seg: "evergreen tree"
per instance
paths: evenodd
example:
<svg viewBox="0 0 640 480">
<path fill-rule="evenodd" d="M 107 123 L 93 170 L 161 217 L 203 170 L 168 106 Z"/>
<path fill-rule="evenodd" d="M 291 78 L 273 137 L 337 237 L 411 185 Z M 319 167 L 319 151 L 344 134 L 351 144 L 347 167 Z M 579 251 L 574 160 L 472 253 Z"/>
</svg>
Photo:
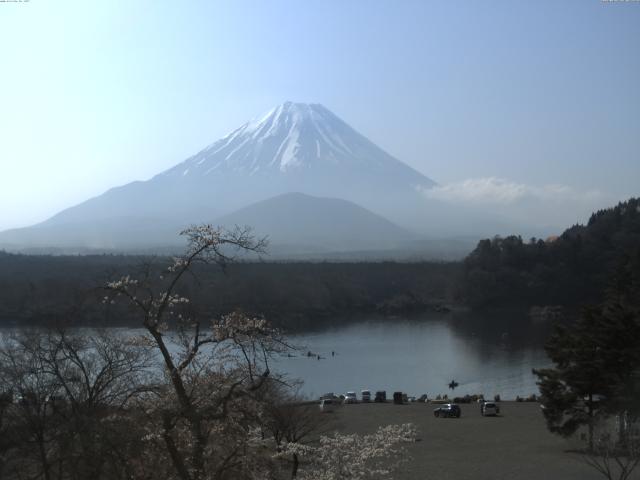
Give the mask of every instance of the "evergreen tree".
<svg viewBox="0 0 640 480">
<path fill-rule="evenodd" d="M 569 436 L 585 425 L 589 430 L 589 446 L 593 448 L 593 428 L 596 417 L 626 413 L 636 418 L 640 415 L 640 407 L 636 399 L 640 389 L 640 318 L 638 306 L 640 299 L 635 293 L 638 289 L 635 254 L 626 258 L 626 262 L 620 269 L 607 293 L 605 302 L 598 306 L 585 308 L 579 320 L 571 326 L 559 326 L 545 345 L 547 353 L 555 366 L 551 368 L 533 370 L 538 377 L 544 414 L 549 430 L 564 436 Z"/>
<path fill-rule="evenodd" d="M 598 303 L 602 301 L 609 274 L 620 260 L 629 256 L 640 244 L 640 198 L 632 198 L 614 207 L 596 212 L 591 217 L 587 225 L 574 225 L 557 237 L 549 237 L 546 241 L 530 239 L 527 243 L 517 236 L 499 237 L 479 241 L 477 248 L 467 256 L 463 263 L 463 272 L 458 288 L 460 297 L 473 308 L 516 307 L 527 307 L 535 305 L 560 305 L 576 307 L 585 303 Z M 640 272 L 640 265 L 636 262 L 636 272 Z"/>
</svg>

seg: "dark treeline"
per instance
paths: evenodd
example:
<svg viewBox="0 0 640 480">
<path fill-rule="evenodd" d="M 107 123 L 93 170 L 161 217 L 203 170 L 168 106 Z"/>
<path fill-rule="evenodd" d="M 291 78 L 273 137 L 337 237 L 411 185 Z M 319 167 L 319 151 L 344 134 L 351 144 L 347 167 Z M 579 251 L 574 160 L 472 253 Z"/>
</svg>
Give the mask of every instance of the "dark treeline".
<svg viewBox="0 0 640 480">
<path fill-rule="evenodd" d="M 288 330 L 305 330 L 325 327 L 333 322 L 344 322 L 347 317 L 373 313 L 388 315 L 440 310 L 452 301 L 455 280 L 460 272 L 460 263 L 406 263 L 381 262 L 377 263 L 232 263 L 224 271 L 213 265 L 198 265 L 182 287 L 182 293 L 194 299 L 201 317 L 215 317 L 238 308 L 250 314 L 263 315 L 275 324 Z M 77 323 L 88 325 L 136 325 L 128 311 L 116 306 L 103 305 L 103 286 L 109 281 L 128 274 L 162 275 L 171 260 L 160 258 L 106 255 L 94 256 L 29 256 L 0 253 L 0 321 L 6 325 L 33 323 L 43 324 L 72 319 Z"/>
<path fill-rule="evenodd" d="M 276 325 L 293 332 L 325 327 L 367 314 L 396 315 L 446 310 L 448 304 L 464 304 L 479 310 L 510 309 L 526 310 L 532 306 L 558 305 L 572 308 L 600 302 L 613 272 L 622 265 L 629 265 L 630 270 L 640 272 L 640 200 L 631 199 L 614 207 L 593 213 L 587 225 L 574 225 L 557 238 L 524 240 L 517 236 L 481 240 L 475 250 L 462 262 L 426 262 L 406 263 L 384 262 L 277 262 L 231 263 L 224 271 L 213 265 L 198 265 L 182 287 L 183 293 L 197 300 L 199 317 L 216 317 L 237 309 L 253 315 L 263 315 Z M 107 281 L 129 274 L 161 275 L 172 260 L 166 257 L 111 255 L 67 256 L 30 256 L 0 252 L 0 324 L 11 325 L 65 323 L 114 326 L 136 325 L 129 312 L 116 306 L 103 305 L 103 288 Z"/>
<path fill-rule="evenodd" d="M 515 307 L 525 307 L 535 305 L 560 305 L 574 307 L 584 304 L 594 304 L 600 302 L 613 272 L 624 265 L 629 265 L 629 270 L 640 273 L 640 199 L 631 199 L 612 208 L 599 211 L 593 214 L 586 225 L 577 225 L 567 229 L 560 237 L 543 240 L 533 238 L 526 242 L 519 236 L 499 237 L 480 241 L 477 247 L 464 261 L 464 272 L 459 288 L 460 295 L 472 308 Z"/>
</svg>

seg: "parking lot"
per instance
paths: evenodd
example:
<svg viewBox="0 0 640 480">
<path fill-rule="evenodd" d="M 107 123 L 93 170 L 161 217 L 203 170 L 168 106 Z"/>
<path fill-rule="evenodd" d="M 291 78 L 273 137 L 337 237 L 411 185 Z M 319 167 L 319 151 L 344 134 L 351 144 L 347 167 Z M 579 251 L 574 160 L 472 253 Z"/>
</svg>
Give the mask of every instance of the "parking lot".
<svg viewBox="0 0 640 480">
<path fill-rule="evenodd" d="M 579 456 L 567 451 L 578 446 L 548 432 L 538 403 L 501 402 L 501 416 L 495 417 L 484 417 L 480 415 L 480 406 L 475 403 L 461 405 L 462 413 L 460 418 L 435 418 L 432 413 L 436 405 L 421 403 L 401 405 L 375 403 L 340 406 L 333 414 L 336 430 L 347 433 L 371 433 L 381 425 L 405 423 L 413 423 L 417 427 L 419 441 L 408 447 L 413 459 L 394 478 L 401 479 L 446 479 L 465 480 L 528 479 L 588 480 L 602 478 L 582 461 Z"/>
</svg>

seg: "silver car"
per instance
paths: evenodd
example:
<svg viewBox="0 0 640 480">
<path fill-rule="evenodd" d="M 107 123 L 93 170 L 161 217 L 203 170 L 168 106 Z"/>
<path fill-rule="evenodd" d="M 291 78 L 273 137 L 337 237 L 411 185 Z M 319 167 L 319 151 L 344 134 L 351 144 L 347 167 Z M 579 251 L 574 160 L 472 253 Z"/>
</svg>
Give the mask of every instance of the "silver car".
<svg viewBox="0 0 640 480">
<path fill-rule="evenodd" d="M 483 402 L 481 405 L 481 415 L 484 416 L 495 416 L 499 414 L 500 410 L 498 404 L 494 402 Z"/>
</svg>

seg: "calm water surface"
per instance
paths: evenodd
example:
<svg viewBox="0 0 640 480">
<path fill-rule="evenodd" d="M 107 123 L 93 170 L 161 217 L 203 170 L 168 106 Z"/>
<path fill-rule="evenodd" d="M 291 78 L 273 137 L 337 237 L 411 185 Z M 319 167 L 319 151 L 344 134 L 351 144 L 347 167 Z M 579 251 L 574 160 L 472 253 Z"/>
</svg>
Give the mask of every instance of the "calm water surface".
<svg viewBox="0 0 640 480">
<path fill-rule="evenodd" d="M 504 325 L 492 323 L 492 328 L 482 327 L 483 321 L 476 318 L 455 318 L 450 314 L 410 320 L 398 319 L 379 321 L 373 320 L 317 333 L 292 336 L 291 341 L 303 348 L 302 353 L 290 358 L 281 358 L 276 361 L 276 370 L 305 381 L 301 391 L 306 395 L 317 396 L 326 392 L 343 393 L 352 389 L 359 393 L 361 389 L 386 390 L 388 396 L 394 391 L 403 391 L 416 396 L 426 393 L 430 397 L 451 392 L 447 386 L 454 378 L 459 384 L 453 395 L 482 393 L 489 397 L 499 393 L 504 400 L 539 392 L 531 369 L 550 365 L 542 346 L 544 335 L 537 326 L 506 321 Z M 322 357 L 307 356 L 307 350 Z M 513 331 L 513 324 L 519 325 L 518 331 Z"/>
<path fill-rule="evenodd" d="M 370 319 L 338 328 L 330 328 L 319 332 L 290 336 L 289 341 L 300 349 L 293 356 L 274 358 L 274 369 L 292 379 L 303 380 L 301 393 L 312 398 L 326 392 L 343 393 L 352 390 L 360 394 L 361 389 L 386 390 L 388 397 L 395 391 L 402 391 L 415 396 L 427 394 L 432 398 L 439 394 L 459 395 L 481 393 L 491 397 L 499 393 L 504 400 L 539 392 L 531 369 L 550 365 L 542 346 L 549 329 L 532 323 L 526 319 L 509 317 L 501 318 L 483 318 L 475 314 L 432 314 L 410 319 L 402 318 Z M 142 329 L 121 329 L 124 335 L 145 333 Z M 453 379 L 460 385 L 452 392 L 447 386 Z"/>
</svg>

